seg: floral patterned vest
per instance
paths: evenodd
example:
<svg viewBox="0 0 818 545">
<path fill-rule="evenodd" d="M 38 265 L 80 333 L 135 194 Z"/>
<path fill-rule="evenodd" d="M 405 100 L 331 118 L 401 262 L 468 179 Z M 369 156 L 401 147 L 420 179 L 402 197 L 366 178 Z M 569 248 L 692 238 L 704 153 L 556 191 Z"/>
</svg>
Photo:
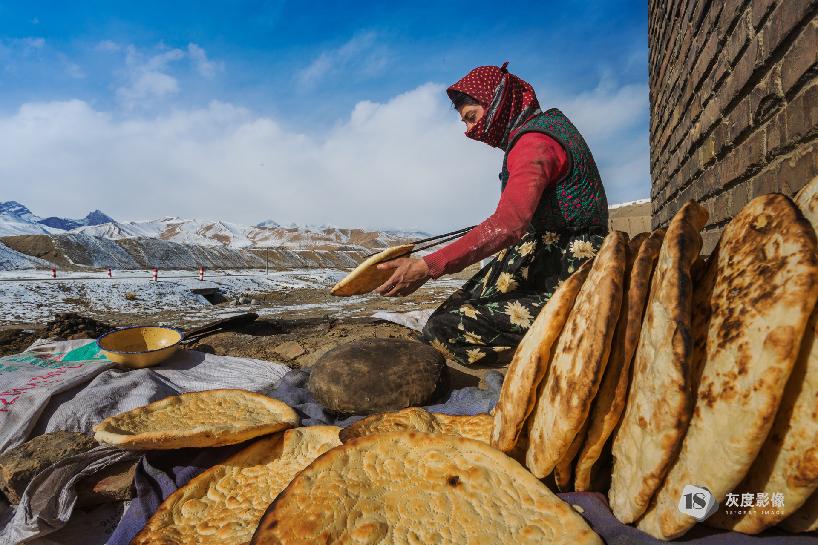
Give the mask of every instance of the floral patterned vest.
<svg viewBox="0 0 818 545">
<path fill-rule="evenodd" d="M 531 229 L 539 233 L 546 231 L 576 233 L 581 232 L 608 233 L 608 206 L 605 191 L 596 165 L 589 147 L 577 129 L 560 110 L 553 108 L 534 116 L 526 122 L 510 136 L 500 175 L 501 189 L 504 189 L 509 177 L 507 166 L 508 155 L 513 146 L 522 135 L 531 132 L 539 132 L 545 134 L 559 142 L 566 151 L 569 159 L 569 173 L 556 184 L 545 191 L 531 221 Z"/>
</svg>

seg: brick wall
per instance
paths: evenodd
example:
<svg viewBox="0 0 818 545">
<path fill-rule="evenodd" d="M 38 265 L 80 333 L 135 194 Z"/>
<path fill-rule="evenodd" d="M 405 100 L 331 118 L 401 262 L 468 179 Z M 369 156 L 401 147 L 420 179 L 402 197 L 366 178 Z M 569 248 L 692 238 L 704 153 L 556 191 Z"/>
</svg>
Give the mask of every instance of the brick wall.
<svg viewBox="0 0 818 545">
<path fill-rule="evenodd" d="M 652 186 L 651 197 L 652 227 L 665 226 L 683 203 L 693 198 L 707 208 L 711 219 L 704 233 L 704 251 L 710 253 L 724 225 L 754 196 L 777 191 L 792 195 L 818 172 L 818 0 L 649 0 L 649 72 L 651 115 L 650 129 Z"/>
</svg>

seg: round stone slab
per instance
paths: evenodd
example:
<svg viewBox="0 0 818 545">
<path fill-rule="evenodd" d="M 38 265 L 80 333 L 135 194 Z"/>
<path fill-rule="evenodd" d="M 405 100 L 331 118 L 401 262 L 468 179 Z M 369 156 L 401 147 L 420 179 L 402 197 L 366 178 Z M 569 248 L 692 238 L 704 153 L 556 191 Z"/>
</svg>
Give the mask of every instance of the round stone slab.
<svg viewBox="0 0 818 545">
<path fill-rule="evenodd" d="M 443 356 L 431 346 L 415 341 L 396 339 L 373 339 L 355 341 L 335 348 L 322 355 L 312 369 L 307 387 L 317 401 L 331 412 L 343 414 L 370 414 L 423 405 L 430 401 L 441 378 L 445 362 Z"/>
</svg>

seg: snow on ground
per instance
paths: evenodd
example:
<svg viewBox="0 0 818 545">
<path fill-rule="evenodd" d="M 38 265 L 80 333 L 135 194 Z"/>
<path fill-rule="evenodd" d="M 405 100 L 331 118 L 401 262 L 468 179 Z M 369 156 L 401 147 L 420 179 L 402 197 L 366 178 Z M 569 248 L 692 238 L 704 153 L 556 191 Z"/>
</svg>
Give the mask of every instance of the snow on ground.
<svg viewBox="0 0 818 545">
<path fill-rule="evenodd" d="M 637 200 L 609 205 L 609 210 L 614 209 L 620 208 L 633 205 L 638 205 L 642 204 L 651 203 L 650 198 L 646 198 Z"/>
<path fill-rule="evenodd" d="M 14 271 L 22 269 L 27 269 L 34 267 L 46 268 L 50 267 L 50 263 L 44 260 L 23 254 L 0 243 L 0 271 Z"/>
<path fill-rule="evenodd" d="M 150 315 L 163 311 L 183 311 L 188 319 L 206 318 L 214 319 L 239 312 L 253 311 L 263 315 L 291 314 L 297 316 L 300 310 L 324 309 L 326 313 L 341 316 L 359 309 L 362 302 L 371 296 L 336 298 L 316 303 L 309 302 L 251 306 L 227 304 L 214 306 L 203 296 L 190 291 L 199 288 L 218 288 L 222 295 L 231 300 L 243 295 L 257 293 L 283 293 L 298 289 L 314 290 L 324 292 L 344 276 L 347 272 L 334 269 L 298 269 L 283 271 L 271 271 L 267 276 L 264 270 L 251 270 L 208 272 L 204 281 L 199 281 L 195 273 L 188 271 L 160 271 L 158 283 L 151 280 L 149 271 L 116 271 L 113 278 L 107 278 L 107 272 L 60 272 L 57 279 L 51 279 L 49 270 L 0 271 L 0 323 L 34 323 L 50 320 L 55 313 L 72 311 L 92 315 L 99 313 L 113 313 Z M 459 286 L 463 282 L 452 278 L 431 282 L 440 286 Z"/>
</svg>

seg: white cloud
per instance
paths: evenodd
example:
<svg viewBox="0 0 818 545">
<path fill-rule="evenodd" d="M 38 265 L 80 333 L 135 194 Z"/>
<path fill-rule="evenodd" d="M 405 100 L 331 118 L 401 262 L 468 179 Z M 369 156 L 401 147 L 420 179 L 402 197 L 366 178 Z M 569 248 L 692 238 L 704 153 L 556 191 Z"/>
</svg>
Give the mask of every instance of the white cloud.
<svg viewBox="0 0 818 545">
<path fill-rule="evenodd" d="M 119 219 L 141 219 L 170 215 L 211 218 L 251 224 L 269 217 L 277 221 L 347 226 L 420 228 L 434 233 L 479 222 L 494 210 L 499 196 L 498 172 L 503 154 L 485 145 L 466 139 L 456 113 L 450 108 L 441 85 L 427 84 L 383 102 L 360 101 L 349 115 L 325 132 L 314 135 L 286 130 L 276 120 L 230 104 L 215 102 L 202 109 L 180 110 L 158 117 L 135 115 L 122 119 L 77 100 L 23 105 L 15 114 L 0 119 L 0 179 L 8 181 L 5 197 L 23 202 L 42 215 L 80 216 L 97 207 Z M 607 184 L 623 184 L 647 163 L 647 150 L 615 142 L 623 126 L 597 129 L 588 115 L 599 107 L 589 96 L 572 106 L 587 131 L 602 139 L 598 147 L 592 144 Z M 647 188 L 623 195 L 621 201 L 645 196 Z M 611 106 L 618 90 L 597 97 Z"/>
<path fill-rule="evenodd" d="M 189 60 L 200 75 L 211 79 L 223 67 L 222 63 L 212 61 L 208 57 L 205 50 L 196 44 L 190 42 L 186 49 L 160 47 L 159 53 L 148 54 L 131 45 L 126 48 L 125 68 L 123 74 L 125 83 L 116 89 L 117 98 L 125 108 L 130 109 L 149 106 L 158 100 L 177 94 L 180 88 L 179 81 L 173 73 L 174 65 L 183 60 Z M 115 51 L 113 43 L 101 42 L 96 47 L 109 51 Z"/>
<path fill-rule="evenodd" d="M 82 68 L 78 64 L 71 61 L 66 60 L 63 64 L 65 73 L 70 77 L 76 79 L 80 79 L 84 78 L 86 74 Z"/>
<path fill-rule="evenodd" d="M 650 189 L 648 116 L 650 112 L 647 84 L 618 86 L 610 77 L 604 77 L 595 88 L 577 95 L 560 97 L 557 92 L 542 94 L 548 103 L 542 104 L 543 109 L 555 104 L 566 114 L 579 129 L 590 146 L 605 185 L 609 204 L 650 197 Z"/>
<path fill-rule="evenodd" d="M 299 71 L 296 75 L 297 82 L 303 86 L 309 87 L 326 78 L 344 71 L 353 73 L 358 76 L 371 77 L 381 72 L 388 62 L 388 51 L 377 43 L 377 34 L 373 32 L 364 32 L 355 35 L 340 47 L 323 52 L 307 66 Z"/>
<path fill-rule="evenodd" d="M 179 86 L 176 78 L 168 73 L 170 64 L 185 57 L 184 51 L 177 49 L 164 50 L 159 53 L 147 57 L 134 46 L 128 46 L 126 52 L 125 77 L 126 83 L 115 90 L 117 97 L 125 107 L 131 109 L 174 94 L 178 92 Z"/>
<path fill-rule="evenodd" d="M 45 39 L 41 37 L 27 37 L 17 40 L 20 44 L 33 49 L 42 49 L 45 45 Z"/>
<path fill-rule="evenodd" d="M 209 60 L 204 49 L 194 43 L 189 43 L 187 49 L 188 55 L 193 62 L 198 73 L 204 77 L 211 78 L 219 71 L 223 69 L 223 64 Z"/>
<path fill-rule="evenodd" d="M 117 52 L 121 50 L 122 46 L 114 41 L 108 40 L 102 40 L 96 45 L 95 49 L 99 51 L 108 52 Z"/>
</svg>

